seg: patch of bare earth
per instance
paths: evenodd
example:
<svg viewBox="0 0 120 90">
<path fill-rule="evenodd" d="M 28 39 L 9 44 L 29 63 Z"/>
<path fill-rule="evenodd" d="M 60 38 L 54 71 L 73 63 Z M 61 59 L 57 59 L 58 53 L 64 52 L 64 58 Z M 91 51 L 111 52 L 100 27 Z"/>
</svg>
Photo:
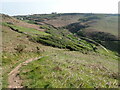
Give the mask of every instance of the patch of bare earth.
<svg viewBox="0 0 120 90">
<path fill-rule="evenodd" d="M 20 77 L 19 76 L 19 71 L 20 73 L 19 69 L 23 66 L 26 65 L 31 62 L 37 60 L 41 58 L 42 57 L 38 57 L 36 58 L 32 58 L 26 61 L 21 63 L 11 71 L 8 75 L 8 81 L 9 85 L 8 88 L 23 88 L 22 83 L 22 81 Z"/>
</svg>

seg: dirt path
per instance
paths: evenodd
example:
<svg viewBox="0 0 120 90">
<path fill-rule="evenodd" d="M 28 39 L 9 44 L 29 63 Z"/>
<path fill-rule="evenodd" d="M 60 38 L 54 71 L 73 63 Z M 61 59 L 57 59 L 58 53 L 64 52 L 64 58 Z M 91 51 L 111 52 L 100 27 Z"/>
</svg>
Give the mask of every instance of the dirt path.
<svg viewBox="0 0 120 90">
<path fill-rule="evenodd" d="M 24 65 L 26 65 L 31 62 L 39 59 L 43 57 L 38 57 L 36 58 L 32 58 L 25 61 L 21 63 L 11 71 L 8 75 L 8 81 L 9 85 L 8 88 L 23 88 L 22 84 L 21 86 L 22 82 L 22 81 L 19 76 L 19 71 L 20 73 L 19 69 Z"/>
</svg>

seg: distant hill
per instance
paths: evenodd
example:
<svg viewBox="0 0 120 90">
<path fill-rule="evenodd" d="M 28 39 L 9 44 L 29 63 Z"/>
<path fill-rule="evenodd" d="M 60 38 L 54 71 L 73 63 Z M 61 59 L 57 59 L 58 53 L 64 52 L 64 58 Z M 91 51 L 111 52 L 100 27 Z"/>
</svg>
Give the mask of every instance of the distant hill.
<svg viewBox="0 0 120 90">
<path fill-rule="evenodd" d="M 45 24 L 52 25 L 53 27 L 60 28 L 66 28 L 70 30 L 70 32 L 79 34 L 79 36 L 83 35 L 82 36 L 90 38 L 99 42 L 100 44 L 100 41 L 106 48 L 108 47 L 113 50 L 113 46 L 105 46 L 110 44 L 104 44 L 104 41 L 108 40 L 107 41 L 107 42 L 109 41 L 113 43 L 114 43 L 113 41 L 115 41 L 115 44 L 116 42 L 117 44 L 118 36 L 118 15 L 116 14 L 100 14 L 84 13 L 60 13 L 56 14 L 57 13 L 53 14 L 38 14 L 19 16 L 14 16 L 19 19 L 21 19 L 22 17 L 23 21 L 27 21 L 29 23 L 33 23 L 38 25 Z M 116 52 L 117 49 L 118 50 L 118 45 L 114 47 Z M 79 23 L 79 26 L 76 24 Z M 101 42 L 102 40 L 103 42 Z"/>
</svg>

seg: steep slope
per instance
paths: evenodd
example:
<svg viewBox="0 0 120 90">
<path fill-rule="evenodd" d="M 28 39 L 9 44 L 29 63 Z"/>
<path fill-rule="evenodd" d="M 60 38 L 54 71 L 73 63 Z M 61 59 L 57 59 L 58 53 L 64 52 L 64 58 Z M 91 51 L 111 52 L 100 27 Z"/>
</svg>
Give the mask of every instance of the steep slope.
<svg viewBox="0 0 120 90">
<path fill-rule="evenodd" d="M 52 27 L 54 26 L 43 24 L 45 25 L 37 25 L 39 29 L 32 27 L 22 26 L 22 24 L 16 24 L 16 19 L 13 19 L 15 18 L 7 16 L 12 19 L 7 19 L 7 17 L 3 18 L 2 27 L 3 27 L 2 31 L 3 37 L 3 52 L 2 56 L 3 72 L 3 87 L 6 88 L 10 85 L 9 84 L 7 79 L 8 77 L 8 73 L 11 71 L 21 63 L 29 59 L 38 57 L 43 56 L 43 57 L 26 65 L 19 68 L 19 72 L 21 72 L 16 76 L 19 76 L 22 81 L 22 86 L 27 88 L 81 88 L 79 87 L 86 88 L 102 88 L 102 87 L 106 88 L 110 88 L 110 87 L 114 88 L 118 87 L 118 58 L 114 52 L 107 50 L 110 52 L 108 53 L 102 49 L 100 47 L 93 43 L 91 43 L 81 38 L 80 40 L 74 35 L 72 33 L 65 29 L 57 28 Z M 94 51 L 93 47 L 97 47 L 97 51 Z M 18 22 L 25 23 L 25 22 L 18 20 L 17 19 Z M 58 47 L 59 48 L 54 48 L 54 47 Z M 28 24 L 27 22 L 26 25 Z"/>
<path fill-rule="evenodd" d="M 118 36 L 118 16 L 117 15 L 115 16 L 110 15 L 108 16 L 103 17 L 95 23 L 90 23 L 90 26 L 92 26 L 87 29 L 90 29 L 97 30 L 98 31 L 107 32 L 112 34 L 116 36 Z"/>
<path fill-rule="evenodd" d="M 42 28 L 41 29 L 45 27 L 43 27 L 43 25 L 47 26 L 46 25 L 54 27 L 54 28 L 59 30 L 60 28 L 65 29 L 67 29 L 74 34 L 74 37 L 76 33 L 78 37 L 82 37 L 86 38 L 86 37 L 95 41 L 100 44 L 101 44 L 106 48 L 113 51 L 118 52 L 118 28 L 118 15 L 116 14 L 99 14 L 83 13 L 57 13 L 59 14 L 53 13 L 55 14 L 36 14 L 24 16 L 15 16 L 15 17 L 23 20 L 24 21 L 28 20 L 28 22 L 34 22 L 36 24 L 41 25 Z M 44 29 L 49 29 L 51 28 L 46 28 Z M 110 46 L 113 45 L 115 46 Z"/>
<path fill-rule="evenodd" d="M 2 64 L 3 74 L 2 72 L 3 76 L 3 87 L 7 87 L 7 75 L 10 71 L 12 69 L 21 62 L 27 59 L 34 57 L 41 56 L 40 52 L 43 52 L 45 47 L 41 48 L 42 45 L 43 47 L 43 45 L 36 43 L 34 43 L 30 41 L 29 40 L 28 36 L 24 34 L 16 32 L 17 31 L 12 30 L 9 26 L 5 25 L 2 25 L 2 47 L 3 51 L 2 56 Z M 6 18 L 6 15 L 3 15 L 4 19 L 3 17 L 3 22 L 1 23 L 4 23 L 9 22 L 14 23 L 15 26 L 18 26 L 16 23 L 16 21 L 23 23 L 25 22 L 22 22 L 13 18 L 8 16 Z M 20 27 L 21 27 L 23 26 L 20 26 L 21 24 L 19 26 Z M 41 30 L 40 28 L 38 31 Z M 34 26 L 36 26 L 35 24 Z"/>
<path fill-rule="evenodd" d="M 39 28 L 39 26 L 34 24 L 26 23 L 20 20 L 18 20 L 14 18 L 7 15 L 1 14 L 2 20 L 4 22 L 8 22 L 9 24 L 9 22 L 14 24 L 15 25 L 28 28 L 33 28 L 41 31 L 45 31 L 44 30 Z"/>
<path fill-rule="evenodd" d="M 97 46 L 92 43 L 90 43 L 87 41 L 82 39 L 78 40 L 80 39 L 76 37 L 75 39 L 73 35 L 73 34 L 68 31 L 64 29 L 62 29 L 56 28 L 50 25 L 39 25 L 39 27 L 45 30 L 45 32 L 41 32 L 36 29 L 22 27 L 15 24 L 11 22 L 3 22 L 2 24 L 5 26 L 7 26 L 13 30 L 14 31 L 25 34 L 28 36 L 30 40 L 35 42 L 42 43 L 42 44 L 51 46 L 61 48 L 65 48 L 71 50 L 79 51 L 83 51 L 87 50 L 89 51 L 94 50 L 95 52 L 94 48 L 98 49 L 95 47 Z M 66 36 L 65 34 L 67 33 L 68 35 Z"/>
<path fill-rule="evenodd" d="M 28 21 L 29 23 L 34 22 L 35 24 L 39 23 L 43 24 L 46 23 L 54 26 L 55 27 L 63 27 L 68 25 L 72 23 L 80 22 L 84 23 L 84 22 L 86 23 L 87 21 L 87 24 L 91 27 L 87 28 L 90 30 L 94 30 L 98 31 L 107 32 L 112 34 L 118 36 L 118 15 L 116 14 L 100 14 L 84 13 L 60 13 L 56 14 L 35 14 L 31 15 L 19 16 L 15 16 L 16 18 L 21 19 L 24 21 Z"/>
</svg>

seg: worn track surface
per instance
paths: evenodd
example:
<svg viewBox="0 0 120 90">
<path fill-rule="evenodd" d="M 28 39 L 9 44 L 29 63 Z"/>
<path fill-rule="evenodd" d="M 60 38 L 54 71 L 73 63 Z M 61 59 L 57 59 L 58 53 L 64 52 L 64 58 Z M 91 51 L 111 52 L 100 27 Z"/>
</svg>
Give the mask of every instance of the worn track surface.
<svg viewBox="0 0 120 90">
<path fill-rule="evenodd" d="M 8 88 L 23 88 L 22 84 L 22 80 L 20 79 L 19 74 L 20 71 L 19 70 L 22 66 L 26 65 L 31 62 L 37 60 L 41 58 L 42 57 L 38 57 L 36 58 L 32 58 L 25 61 L 21 63 L 12 70 L 8 75 L 8 81 L 9 85 Z"/>
</svg>

